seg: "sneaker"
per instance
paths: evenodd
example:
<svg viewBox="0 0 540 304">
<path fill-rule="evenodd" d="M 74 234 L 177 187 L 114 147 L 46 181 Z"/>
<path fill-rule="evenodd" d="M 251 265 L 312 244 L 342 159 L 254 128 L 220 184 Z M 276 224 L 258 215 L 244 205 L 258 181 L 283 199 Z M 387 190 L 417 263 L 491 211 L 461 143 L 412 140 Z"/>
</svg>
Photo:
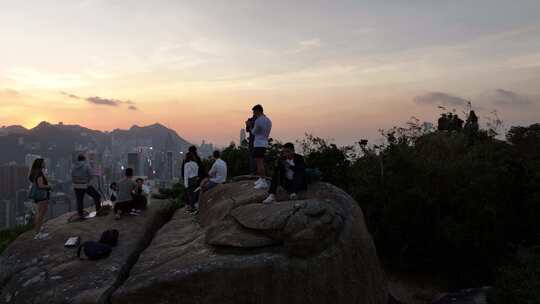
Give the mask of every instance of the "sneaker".
<svg viewBox="0 0 540 304">
<path fill-rule="evenodd" d="M 131 211 L 129 214 L 133 216 L 138 216 L 141 215 L 137 212 Z"/>
<path fill-rule="evenodd" d="M 262 178 L 258 178 L 254 183 L 255 186 L 261 183 L 263 180 Z"/>
<path fill-rule="evenodd" d="M 275 202 L 275 195 L 273 194 L 269 194 L 267 198 L 263 201 L 263 204 L 270 204 L 274 202 Z"/>
<path fill-rule="evenodd" d="M 262 181 L 253 188 L 257 190 L 261 189 L 265 189 L 269 188 L 269 186 L 266 180 L 264 180 Z"/>
<path fill-rule="evenodd" d="M 199 211 L 198 209 L 194 209 L 191 213 L 192 215 L 196 215 L 200 212 Z"/>
<path fill-rule="evenodd" d="M 47 239 L 49 235 L 48 233 L 40 232 L 36 234 L 34 238 L 36 240 L 43 240 Z"/>
<path fill-rule="evenodd" d="M 121 211 L 118 211 L 115 215 L 115 219 L 118 220 L 121 218 Z"/>
<path fill-rule="evenodd" d="M 295 193 L 291 193 L 289 196 L 290 200 L 296 200 L 297 198 L 297 194 Z"/>
</svg>

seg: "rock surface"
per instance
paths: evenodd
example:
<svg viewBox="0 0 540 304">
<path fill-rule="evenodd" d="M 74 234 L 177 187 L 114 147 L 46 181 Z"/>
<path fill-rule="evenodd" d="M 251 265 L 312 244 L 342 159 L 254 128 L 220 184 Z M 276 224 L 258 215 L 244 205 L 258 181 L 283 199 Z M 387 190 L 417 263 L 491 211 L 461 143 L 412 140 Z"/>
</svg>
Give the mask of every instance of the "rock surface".
<svg viewBox="0 0 540 304">
<path fill-rule="evenodd" d="M 70 213 L 45 223 L 45 230 L 51 234 L 50 240 L 33 240 L 33 231 L 23 234 L 6 249 L 0 257 L 0 303 L 106 303 L 112 291 L 122 282 L 141 251 L 145 248 L 155 232 L 169 219 L 174 209 L 171 202 L 153 200 L 142 216 L 126 216 L 119 220 L 115 220 L 112 212 L 108 216 L 98 217 L 82 222 L 67 223 Z M 76 256 L 76 249 L 66 249 L 63 245 L 70 236 L 80 236 L 82 241 L 99 240 L 101 233 L 108 229 L 117 229 L 120 233 L 118 246 L 114 248 L 110 257 L 97 261 L 79 260 Z"/>
<path fill-rule="evenodd" d="M 488 295 L 494 288 L 486 286 L 487 287 L 468 289 L 462 290 L 455 292 L 443 294 L 440 295 L 431 303 L 436 304 L 488 304 Z"/>
<path fill-rule="evenodd" d="M 237 304 L 250 303 L 337 303 L 388 304 L 388 289 L 371 237 L 366 229 L 362 212 L 351 197 L 336 187 L 323 183 L 315 184 L 296 201 L 283 200 L 269 205 L 260 204 L 266 196 L 266 191 L 253 189 L 253 180 L 242 178 L 235 182 L 218 186 L 201 197 L 199 217 L 180 210 L 174 211 L 173 204 L 167 201 L 152 201 L 148 210 L 142 216 L 132 217 L 127 216 L 118 221 L 111 215 L 77 223 L 67 223 L 68 214 L 47 222 L 45 228 L 52 235 L 48 241 L 34 241 L 32 231 L 22 235 L 0 256 L 0 303 L 203 303 Z M 118 229 L 120 233 L 119 243 L 110 257 L 99 261 L 78 260 L 75 249 L 66 249 L 62 246 L 68 237 L 78 235 L 85 241 L 99 239 L 101 232 L 107 229 Z M 286 198 L 285 193 L 278 193 L 278 198 Z"/>
<path fill-rule="evenodd" d="M 351 197 L 339 189 L 328 184 L 318 183 L 311 186 L 309 191 L 298 201 L 284 201 L 268 205 L 260 204 L 266 195 L 265 191 L 253 190 L 253 180 L 240 180 L 233 183 L 218 186 L 201 197 L 199 218 L 195 218 L 179 210 L 168 223 L 159 231 L 149 247 L 142 253 L 126 281 L 112 296 L 112 303 L 264 303 L 345 303 L 386 304 L 388 300 L 388 291 L 372 239 L 366 229 L 362 212 Z"/>
</svg>

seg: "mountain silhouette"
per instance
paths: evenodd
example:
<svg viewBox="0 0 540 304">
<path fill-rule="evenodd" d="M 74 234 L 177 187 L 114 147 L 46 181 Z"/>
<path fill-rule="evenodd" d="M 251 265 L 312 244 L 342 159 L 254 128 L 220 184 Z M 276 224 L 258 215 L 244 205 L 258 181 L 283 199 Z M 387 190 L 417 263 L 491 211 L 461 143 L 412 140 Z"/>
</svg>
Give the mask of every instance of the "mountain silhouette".
<svg viewBox="0 0 540 304">
<path fill-rule="evenodd" d="M 132 126 L 129 130 L 116 129 L 111 132 L 106 132 L 90 129 L 79 125 L 53 124 L 43 121 L 30 130 L 20 126 L 6 126 L 1 128 L 3 136 L 0 136 L 0 145 L 2 149 L 0 156 L 0 164 L 12 161 L 23 163 L 26 153 L 38 154 L 56 161 L 61 158 L 71 159 L 72 152 L 81 148 L 86 149 L 94 149 L 102 153 L 106 148 L 118 155 L 132 151 L 139 146 L 150 146 L 161 151 L 186 151 L 191 144 L 179 136 L 177 132 L 158 123 L 147 126 Z"/>
</svg>

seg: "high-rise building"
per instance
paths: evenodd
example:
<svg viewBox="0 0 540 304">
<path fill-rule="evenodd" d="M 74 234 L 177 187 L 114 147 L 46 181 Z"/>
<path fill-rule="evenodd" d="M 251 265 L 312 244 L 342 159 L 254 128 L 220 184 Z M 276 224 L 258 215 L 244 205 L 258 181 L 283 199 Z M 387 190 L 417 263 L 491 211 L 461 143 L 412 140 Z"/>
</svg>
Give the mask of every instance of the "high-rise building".
<svg viewBox="0 0 540 304">
<path fill-rule="evenodd" d="M 13 200 L 5 199 L 4 200 L 0 200 L 0 229 L 5 229 L 14 226 L 15 220 L 15 205 Z"/>
<path fill-rule="evenodd" d="M 173 170 L 174 166 L 173 152 L 172 151 L 168 151 L 166 154 L 165 167 L 165 173 L 164 178 L 169 181 L 173 179 L 174 178 L 174 174 Z"/>
<path fill-rule="evenodd" d="M 28 168 L 24 166 L 19 166 L 15 164 L 9 164 L 0 166 L 0 198 L 14 198 L 18 189 L 27 189 L 29 184 L 28 179 Z"/>
<path fill-rule="evenodd" d="M 240 138 L 239 145 L 241 145 L 245 142 L 243 141 L 246 141 L 246 130 L 242 128 L 240 131 Z"/>
<path fill-rule="evenodd" d="M 50 219 L 57 217 L 66 213 L 72 211 L 71 202 L 70 198 L 65 194 L 63 193 L 53 193 L 50 198 L 49 203 L 48 213 L 47 217 Z"/>
<path fill-rule="evenodd" d="M 36 159 L 41 158 L 41 156 L 36 154 L 26 154 L 25 159 L 25 165 L 27 168 L 31 168 L 33 163 Z"/>
<path fill-rule="evenodd" d="M 133 169 L 135 175 L 140 175 L 140 160 L 139 153 L 128 153 L 127 158 L 128 156 L 127 163 L 127 167 Z"/>
<path fill-rule="evenodd" d="M 16 210 L 15 212 L 17 217 L 22 216 L 25 214 L 25 208 L 24 203 L 29 200 L 28 195 L 28 189 L 21 189 L 16 192 L 15 200 Z"/>
</svg>

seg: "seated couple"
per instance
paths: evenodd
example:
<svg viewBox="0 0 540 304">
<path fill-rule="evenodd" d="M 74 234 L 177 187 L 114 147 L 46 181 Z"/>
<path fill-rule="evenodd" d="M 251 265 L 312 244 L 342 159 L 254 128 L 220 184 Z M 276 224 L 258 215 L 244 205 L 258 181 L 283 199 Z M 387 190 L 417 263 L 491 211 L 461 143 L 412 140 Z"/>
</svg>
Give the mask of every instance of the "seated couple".
<svg viewBox="0 0 540 304">
<path fill-rule="evenodd" d="M 287 143 L 283 145 L 280 158 L 274 171 L 269 190 L 269 195 L 262 203 L 268 204 L 273 203 L 276 199 L 275 195 L 280 184 L 287 192 L 291 200 L 296 199 L 299 192 L 306 191 L 307 189 L 307 183 L 306 168 L 303 156 L 295 153 L 294 143 Z"/>
<path fill-rule="evenodd" d="M 114 203 L 114 210 L 116 219 L 120 219 L 122 214 L 139 215 L 141 211 L 147 207 L 147 199 L 146 194 L 143 190 L 144 180 L 141 178 L 137 178 L 134 182 L 133 177 L 133 169 L 128 167 L 125 171 L 125 177 L 117 183 L 112 183 L 110 188 L 114 191 L 110 198 Z"/>
<path fill-rule="evenodd" d="M 207 191 L 216 186 L 225 182 L 227 177 L 227 164 L 221 158 L 220 152 L 216 150 L 212 153 L 215 160 L 209 172 L 207 177 L 201 179 L 199 175 L 199 166 L 196 158 L 194 154 L 190 152 L 187 152 L 184 167 L 184 185 L 187 190 L 187 211 L 194 213 L 197 213 L 198 204 L 197 204 L 201 193 Z"/>
</svg>

